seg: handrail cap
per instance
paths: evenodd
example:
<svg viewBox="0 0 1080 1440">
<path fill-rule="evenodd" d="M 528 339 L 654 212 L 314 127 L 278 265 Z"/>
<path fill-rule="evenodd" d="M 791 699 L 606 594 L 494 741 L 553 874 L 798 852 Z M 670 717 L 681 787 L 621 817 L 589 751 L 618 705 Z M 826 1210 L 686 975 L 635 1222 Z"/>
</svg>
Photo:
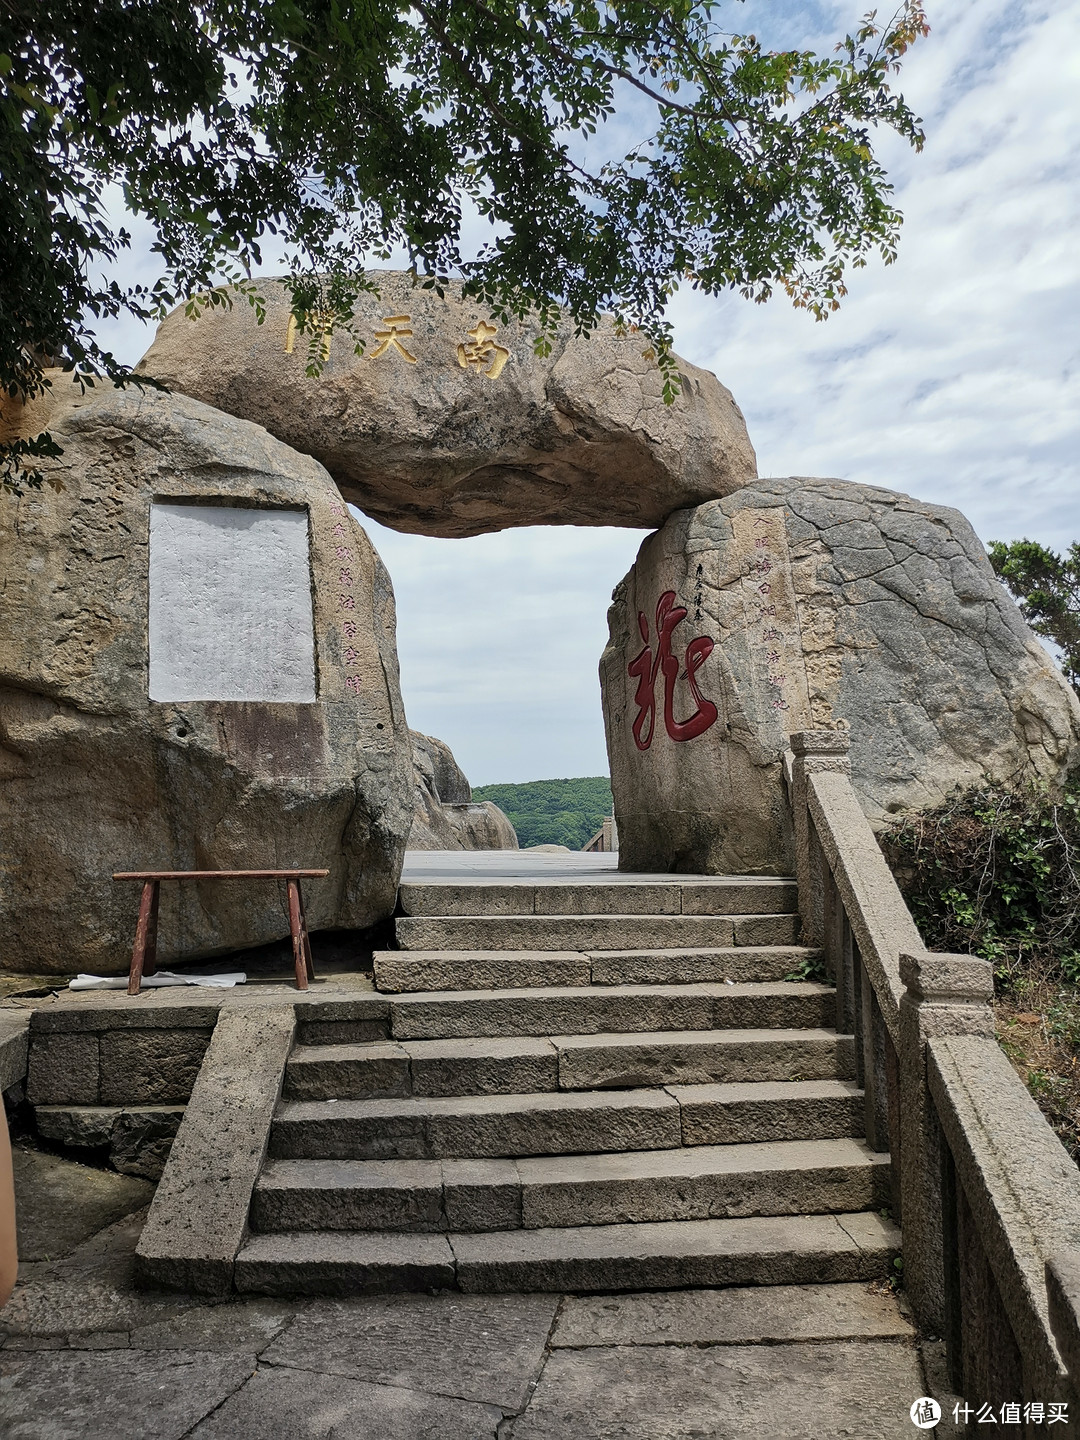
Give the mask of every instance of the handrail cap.
<svg viewBox="0 0 1080 1440">
<path fill-rule="evenodd" d="M 923 952 L 919 954 L 901 953 L 899 959 L 900 977 L 907 990 L 923 998 L 940 999 L 946 997 L 962 1000 L 986 1001 L 993 996 L 993 971 L 989 962 L 973 955 L 932 952 Z"/>
<path fill-rule="evenodd" d="M 815 755 L 847 755 L 850 744 L 850 738 L 848 730 L 830 730 L 817 729 L 794 732 L 789 737 L 792 750 L 796 756 Z"/>
</svg>

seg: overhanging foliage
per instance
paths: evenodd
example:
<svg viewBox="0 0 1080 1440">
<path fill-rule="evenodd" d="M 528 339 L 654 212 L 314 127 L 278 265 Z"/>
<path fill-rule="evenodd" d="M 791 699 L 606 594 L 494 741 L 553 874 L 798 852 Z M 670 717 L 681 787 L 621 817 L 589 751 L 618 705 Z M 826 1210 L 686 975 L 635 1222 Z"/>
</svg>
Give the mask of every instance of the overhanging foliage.
<svg viewBox="0 0 1080 1440">
<path fill-rule="evenodd" d="M 268 248 L 290 265 L 297 313 L 312 332 L 311 364 L 317 370 L 325 324 L 347 325 L 368 264 L 403 246 L 425 285 L 458 275 L 503 318 L 533 309 L 548 335 L 563 312 L 586 331 L 606 309 L 642 329 L 674 389 L 664 308 L 679 283 L 765 300 L 778 286 L 817 316 L 826 315 L 845 293 L 845 273 L 874 253 L 893 259 L 900 220 L 870 141 L 873 127 L 884 124 L 920 147 L 920 124 L 891 83 L 900 58 L 926 25 L 919 0 L 906 0 L 887 25 L 868 19 L 827 58 L 801 51 L 773 52 L 720 24 L 736 10 L 703 0 L 409 0 L 2 0 L 0 21 L 0 387 L 17 399 L 40 391 L 48 357 L 119 382 L 129 373 L 95 338 L 96 321 L 126 311 L 147 320 L 194 296 L 193 305 L 231 303 L 233 281 L 257 305 L 257 288 L 247 282 Z M 129 211 L 153 222 L 161 277 L 150 288 L 99 278 L 131 242 L 109 205 L 109 186 L 117 186 Z M 606 158 L 595 136 L 626 94 L 648 99 L 646 140 L 623 157 Z M 491 238 L 477 256 L 463 251 L 462 215 L 470 204 L 492 222 Z M 7 481 L 19 482 L 8 451 Z"/>
</svg>

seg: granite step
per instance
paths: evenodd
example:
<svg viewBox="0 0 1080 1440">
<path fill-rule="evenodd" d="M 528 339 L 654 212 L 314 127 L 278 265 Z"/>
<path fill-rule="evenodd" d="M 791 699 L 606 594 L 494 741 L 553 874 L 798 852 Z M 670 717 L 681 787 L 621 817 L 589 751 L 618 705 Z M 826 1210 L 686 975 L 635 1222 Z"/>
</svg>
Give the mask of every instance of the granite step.
<svg viewBox="0 0 1080 1440">
<path fill-rule="evenodd" d="M 792 912 L 797 909 L 797 887 L 794 879 L 783 877 L 717 877 L 686 879 L 668 875 L 643 881 L 629 878 L 583 883 L 540 882 L 533 879 L 516 881 L 439 883 L 405 882 L 399 888 L 399 905 L 405 916 L 490 916 L 615 914 L 620 915 L 720 915 Z"/>
<path fill-rule="evenodd" d="M 829 1030 L 797 1028 L 643 1032 L 545 1037 L 515 1036 L 297 1046 L 287 1062 L 283 1098 L 301 1101 L 496 1094 L 766 1080 L 854 1079 L 855 1070 L 854 1039 Z"/>
<path fill-rule="evenodd" d="M 558 1291 L 579 1292 L 870 1281 L 891 1275 L 900 1243 L 899 1231 L 875 1212 L 830 1215 L 691 1220 L 445 1235 L 326 1231 L 254 1234 L 241 1249 L 235 1264 L 235 1285 L 243 1293 L 340 1295 L 454 1289 L 472 1293 Z"/>
<path fill-rule="evenodd" d="M 636 1091 L 465 1096 L 448 1098 L 410 1098 L 361 1101 L 281 1102 L 272 1125 L 268 1152 L 275 1158 L 401 1159 L 494 1157 L 676 1147 L 682 1143 L 679 1102 L 662 1090 L 645 1089 Z"/>
<path fill-rule="evenodd" d="M 271 1127 L 269 1154 L 278 1159 L 427 1159 L 524 1157 L 675 1148 L 684 1145 L 853 1137 L 863 1134 L 863 1093 L 854 1085 L 841 1079 L 614 1090 L 361 1100 L 281 1101 Z"/>
<path fill-rule="evenodd" d="M 435 950 L 379 951 L 373 957 L 376 989 L 389 994 L 408 992 L 649 983 L 670 984 L 732 981 L 743 982 L 780 981 L 803 966 L 820 960 L 821 951 L 807 947 L 789 945 L 708 947 L 667 950 L 598 951 L 502 950 L 457 951 Z"/>
<path fill-rule="evenodd" d="M 409 1232 L 484 1231 L 768 1215 L 822 1214 L 882 1207 L 890 1202 L 890 1161 L 854 1139 L 742 1144 L 573 1156 L 484 1160 L 273 1160 L 264 1168 L 252 1200 L 252 1225 L 259 1232 L 380 1230 Z"/>
<path fill-rule="evenodd" d="M 798 943 L 800 924 L 797 913 L 747 913 L 735 915 L 638 914 L 566 915 L 445 915 L 399 916 L 394 925 L 398 949 L 408 951 L 532 951 L 589 952 L 597 950 L 656 949 L 746 946 L 786 946 Z"/>
<path fill-rule="evenodd" d="M 411 993 L 389 999 L 391 1036 L 396 1040 L 525 1035 L 541 1036 L 644 1031 L 744 1028 L 830 1028 L 835 1022 L 835 989 L 809 982 L 725 983 L 675 985 L 579 986 Z"/>
<path fill-rule="evenodd" d="M 559 1088 L 565 1090 L 626 1089 L 647 1086 L 682 1086 L 737 1082 L 855 1079 L 854 1039 L 823 1028 L 762 1029 L 734 1028 L 725 1030 L 612 1033 L 551 1037 L 559 1059 Z"/>
</svg>

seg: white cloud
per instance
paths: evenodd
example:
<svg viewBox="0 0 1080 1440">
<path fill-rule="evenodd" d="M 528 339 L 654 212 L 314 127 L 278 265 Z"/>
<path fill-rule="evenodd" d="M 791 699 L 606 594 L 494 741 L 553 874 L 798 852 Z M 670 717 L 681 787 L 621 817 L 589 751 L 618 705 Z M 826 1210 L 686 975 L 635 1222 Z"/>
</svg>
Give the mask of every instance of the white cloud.
<svg viewBox="0 0 1080 1440">
<path fill-rule="evenodd" d="M 1080 6 L 1018 6 L 993 0 L 957 0 L 930 17 L 937 27 L 908 57 L 903 78 L 904 93 L 926 118 L 927 144 L 922 156 L 909 156 L 893 141 L 883 145 L 906 219 L 898 263 L 858 273 L 842 311 L 817 327 L 782 304 L 750 308 L 731 298 L 707 305 L 681 295 L 675 306 L 676 332 L 686 357 L 713 368 L 734 391 L 746 414 L 763 473 L 827 474 L 894 487 L 963 509 L 984 539 L 1029 536 L 1060 547 L 1080 534 L 1076 458 L 1080 447 L 1080 252 L 1074 240 L 1080 216 L 1080 126 Z"/>
<path fill-rule="evenodd" d="M 822 326 L 789 309 L 783 298 L 761 308 L 734 298 L 677 297 L 672 313 L 678 348 L 686 358 L 715 370 L 744 408 L 763 474 L 833 475 L 893 487 L 964 510 L 984 539 L 1030 536 L 1059 547 L 1080 536 L 1077 458 L 1080 452 L 1080 186 L 1080 0 L 932 0 L 933 33 L 907 56 L 901 87 L 925 122 L 929 140 L 921 157 L 886 135 L 879 142 L 906 218 L 898 263 L 857 273 L 842 311 Z M 634 558 L 639 532 L 545 528 L 450 542 L 398 535 L 368 523 L 398 591 L 402 678 L 411 724 L 447 739 L 475 783 L 600 773 L 605 767 L 596 667 L 605 637 L 607 595 Z M 826 48 L 859 18 L 860 0 L 735 7 L 728 23 L 766 35 L 770 43 Z M 146 340 L 129 325 L 115 330 L 117 349 L 133 360 Z M 619 143 L 635 126 L 622 116 Z"/>
</svg>

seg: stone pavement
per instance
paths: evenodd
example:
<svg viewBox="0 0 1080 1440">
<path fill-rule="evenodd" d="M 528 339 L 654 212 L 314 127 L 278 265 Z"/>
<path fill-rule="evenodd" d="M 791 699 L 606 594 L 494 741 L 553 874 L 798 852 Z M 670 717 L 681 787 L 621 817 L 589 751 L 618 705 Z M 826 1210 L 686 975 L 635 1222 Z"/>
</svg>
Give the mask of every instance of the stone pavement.
<svg viewBox="0 0 1080 1440">
<path fill-rule="evenodd" d="M 151 1186 L 16 1146 L 23 1264 L 18 1289 L 0 1315 L 0 1433 L 8 1440 L 446 1440 L 887 1440 L 917 1434 L 907 1415 L 912 1399 L 927 1392 L 920 1347 L 893 1294 L 854 1284 L 591 1296 L 422 1294 L 348 1299 L 239 1299 L 210 1304 L 202 1297 L 135 1291 L 131 1260 Z"/>
</svg>

